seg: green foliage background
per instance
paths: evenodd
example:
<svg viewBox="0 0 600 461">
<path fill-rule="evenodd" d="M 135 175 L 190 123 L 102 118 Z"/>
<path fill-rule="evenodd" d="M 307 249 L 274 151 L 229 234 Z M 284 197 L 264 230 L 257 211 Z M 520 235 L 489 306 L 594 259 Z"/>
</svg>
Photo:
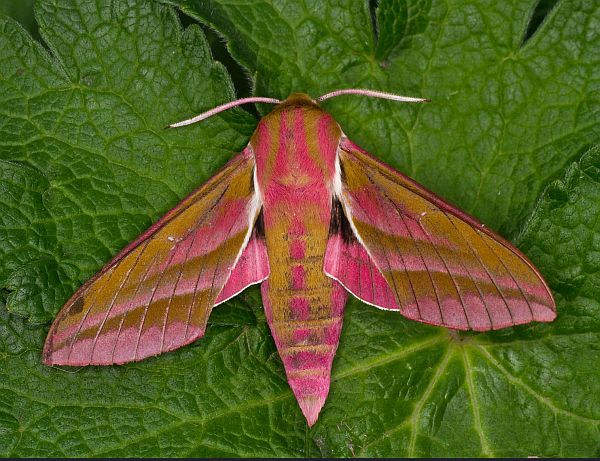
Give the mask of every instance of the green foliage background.
<svg viewBox="0 0 600 461">
<path fill-rule="evenodd" d="M 382 0 L 377 4 L 364 1 L 126 0 L 37 0 L 35 6 L 36 26 L 28 12 L 32 1 L 0 4 L 2 11 L 20 19 L 30 33 L 9 16 L 0 17 L 0 456 L 600 456 L 600 123 L 600 4 L 584 0 L 562 0 L 536 9 L 536 1 Z M 558 320 L 482 334 L 463 334 L 412 322 L 353 300 L 348 304 L 340 346 L 334 364 L 331 392 L 318 423 L 309 430 L 290 391 L 264 317 L 258 290 L 252 289 L 214 311 L 205 338 L 174 353 L 119 367 L 51 368 L 40 365 L 42 345 L 51 319 L 73 291 L 124 246 L 244 147 L 256 124 L 256 116 L 270 108 L 234 110 L 191 127 L 166 132 L 162 127 L 236 97 L 250 93 L 281 98 L 296 90 L 316 96 L 337 88 L 364 87 L 432 98 L 433 103 L 419 106 L 353 97 L 338 98 L 325 104 L 352 140 L 475 216 L 516 243 L 542 271 L 556 295 Z"/>
</svg>

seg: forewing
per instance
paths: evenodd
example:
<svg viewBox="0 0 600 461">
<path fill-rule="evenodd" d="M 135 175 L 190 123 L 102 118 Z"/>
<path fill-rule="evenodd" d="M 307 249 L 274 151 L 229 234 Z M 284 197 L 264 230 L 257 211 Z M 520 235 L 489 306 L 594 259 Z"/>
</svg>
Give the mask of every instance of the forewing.
<svg viewBox="0 0 600 461">
<path fill-rule="evenodd" d="M 249 264 L 247 257 L 240 257 L 248 242 L 252 241 L 251 250 L 244 253 L 265 262 L 264 243 L 252 238 L 252 230 L 260 209 L 253 182 L 254 159 L 250 152 L 245 151 L 233 159 L 219 172 L 162 218 L 138 239 L 123 250 L 94 277 L 79 289 L 60 311 L 49 332 L 44 349 L 44 363 L 65 365 L 118 364 L 138 360 L 180 347 L 202 336 L 210 313 L 232 272 L 236 273 L 234 286 L 228 294 L 233 294 L 249 284 L 258 282 L 266 276 L 264 264 Z M 241 269 L 234 271 L 239 260 Z"/>
<path fill-rule="evenodd" d="M 373 303 L 373 297 L 364 301 L 389 309 L 399 309 L 402 314 L 417 321 L 459 329 L 490 330 L 534 321 L 552 321 L 556 316 L 553 298 L 546 284 L 531 262 L 512 245 L 469 216 L 453 207 L 405 176 L 378 161 L 344 138 L 338 151 L 341 171 L 341 203 L 357 241 L 366 251 L 361 255 L 350 241 L 339 245 L 341 257 L 362 260 L 368 255 L 395 295 L 395 302 Z"/>
</svg>

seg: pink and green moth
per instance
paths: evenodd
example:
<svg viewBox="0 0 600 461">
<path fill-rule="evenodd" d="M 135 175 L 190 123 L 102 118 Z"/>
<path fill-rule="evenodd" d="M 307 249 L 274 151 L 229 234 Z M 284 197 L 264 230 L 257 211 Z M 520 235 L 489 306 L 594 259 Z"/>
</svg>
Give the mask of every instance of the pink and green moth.
<svg viewBox="0 0 600 461">
<path fill-rule="evenodd" d="M 285 100 L 251 97 L 229 103 L 170 127 L 192 124 L 236 105 L 259 102 L 277 104 L 272 112 L 261 119 L 246 148 L 126 248 L 75 293 L 58 314 L 48 334 L 42 358 L 47 365 L 110 365 L 136 361 L 181 347 L 203 337 L 212 308 L 233 297 L 252 284 L 260 284 L 267 319 L 290 386 L 309 425 L 314 425 L 328 395 L 332 362 L 338 345 L 348 292 L 368 305 L 399 313 L 415 321 L 461 330 L 492 330 L 535 321 L 549 322 L 557 315 L 550 290 L 532 263 L 507 241 L 412 180 L 368 154 L 349 139 L 331 115 L 318 106 L 321 101 L 343 94 L 356 94 L 417 103 L 425 100 L 366 90 L 348 89 L 327 94 L 314 100 L 305 94 L 293 94 Z"/>
</svg>

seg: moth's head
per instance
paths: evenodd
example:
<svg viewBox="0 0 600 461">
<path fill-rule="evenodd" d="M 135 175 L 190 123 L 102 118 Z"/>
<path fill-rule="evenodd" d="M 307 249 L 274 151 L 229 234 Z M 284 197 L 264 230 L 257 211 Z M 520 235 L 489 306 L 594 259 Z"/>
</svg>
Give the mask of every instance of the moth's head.
<svg viewBox="0 0 600 461">
<path fill-rule="evenodd" d="M 308 95 L 304 93 L 292 93 L 284 100 L 279 103 L 277 107 L 288 106 L 314 105 L 314 106 L 318 105 L 316 100 L 314 100 Z"/>
<path fill-rule="evenodd" d="M 276 104 L 273 109 L 267 116 L 275 115 L 298 109 L 305 110 L 315 110 L 319 112 L 323 112 L 316 100 L 313 99 L 308 95 L 304 93 L 292 93 L 285 99 Z"/>
<path fill-rule="evenodd" d="M 283 100 L 276 105 L 275 109 L 290 107 L 319 107 L 318 101 L 312 98 L 307 94 L 303 93 L 292 93 L 284 100 Z"/>
<path fill-rule="evenodd" d="M 429 102 L 430 100 L 421 98 L 407 97 L 389 93 L 363 89 L 341 89 L 326 94 L 314 99 L 303 93 L 292 93 L 283 101 L 274 98 L 258 97 L 254 97 L 244 98 L 221 105 L 189 119 L 169 125 L 168 128 L 173 128 L 192 124 L 205 119 L 229 109 L 243 104 L 252 103 L 260 103 L 275 104 L 274 112 L 278 112 L 287 108 L 296 107 L 311 107 L 318 108 L 320 102 L 335 97 L 343 95 L 352 94 L 404 102 Z"/>
</svg>

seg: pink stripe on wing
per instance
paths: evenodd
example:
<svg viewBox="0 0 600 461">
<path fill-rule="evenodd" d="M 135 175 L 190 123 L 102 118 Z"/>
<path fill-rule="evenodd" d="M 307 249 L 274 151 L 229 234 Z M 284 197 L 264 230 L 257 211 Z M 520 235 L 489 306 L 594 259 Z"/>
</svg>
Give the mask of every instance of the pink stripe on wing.
<svg viewBox="0 0 600 461">
<path fill-rule="evenodd" d="M 331 236 L 328 242 L 326 253 L 324 268 L 325 273 L 337 280 L 356 297 L 367 303 L 385 309 L 400 310 L 393 291 L 366 251 L 358 241 L 354 240 L 344 244 L 341 235 L 337 234 Z"/>
<path fill-rule="evenodd" d="M 222 238 L 223 235 L 235 235 L 241 232 L 246 232 L 247 224 L 244 219 L 239 219 L 245 212 L 248 206 L 248 200 L 245 198 L 229 201 L 223 212 L 210 221 L 196 228 L 182 238 L 164 236 L 168 240 L 172 237 L 172 259 L 167 258 L 160 261 L 152 267 L 149 275 L 159 274 L 172 267 L 184 264 L 188 261 L 208 254 L 216 251 L 225 243 Z M 195 239 L 195 236 L 201 237 Z"/>
<path fill-rule="evenodd" d="M 215 306 L 231 298 L 243 290 L 250 285 L 258 283 L 266 279 L 269 274 L 269 268 L 268 257 L 265 244 L 264 239 L 253 234 L 246 247 L 243 251 L 227 282 L 215 302 Z"/>
</svg>

